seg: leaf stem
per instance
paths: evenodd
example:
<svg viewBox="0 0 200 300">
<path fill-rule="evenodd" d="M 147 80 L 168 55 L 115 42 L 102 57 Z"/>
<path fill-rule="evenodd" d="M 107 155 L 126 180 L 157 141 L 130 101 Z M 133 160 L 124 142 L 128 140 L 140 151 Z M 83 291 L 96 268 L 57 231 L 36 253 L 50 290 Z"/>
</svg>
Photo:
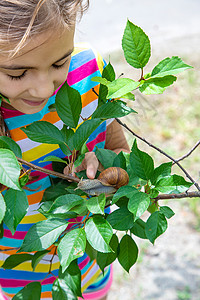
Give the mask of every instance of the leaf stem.
<svg viewBox="0 0 200 300">
<path fill-rule="evenodd" d="M 68 143 L 64 143 L 64 144 L 68 149 L 72 154 L 72 151 L 67 144 Z"/>
<path fill-rule="evenodd" d="M 143 76 L 144 75 L 143 71 L 143 67 L 141 70 L 141 76 L 139 80 L 138 79 L 139 83 L 141 80 L 145 80 Z"/>
</svg>

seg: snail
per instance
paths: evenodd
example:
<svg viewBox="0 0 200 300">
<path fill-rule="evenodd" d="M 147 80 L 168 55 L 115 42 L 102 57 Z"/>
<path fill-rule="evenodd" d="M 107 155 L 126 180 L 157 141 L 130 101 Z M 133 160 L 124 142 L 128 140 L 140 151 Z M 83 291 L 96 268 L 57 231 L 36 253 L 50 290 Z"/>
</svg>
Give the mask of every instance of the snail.
<svg viewBox="0 0 200 300">
<path fill-rule="evenodd" d="M 93 180 L 89 179 L 81 179 L 77 186 L 77 189 L 80 189 L 86 193 L 93 196 L 95 195 L 97 196 L 103 193 L 107 194 L 111 194 L 115 192 L 122 186 L 127 185 L 129 181 L 129 177 L 127 173 L 124 169 L 117 167 L 110 167 L 101 172 L 98 178 Z"/>
</svg>

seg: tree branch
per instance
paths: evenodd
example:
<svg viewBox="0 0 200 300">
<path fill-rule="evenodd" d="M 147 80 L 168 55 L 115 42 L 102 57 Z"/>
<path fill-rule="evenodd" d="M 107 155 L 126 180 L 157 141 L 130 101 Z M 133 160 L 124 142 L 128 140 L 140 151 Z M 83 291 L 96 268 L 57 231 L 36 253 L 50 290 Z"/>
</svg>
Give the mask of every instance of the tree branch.
<svg viewBox="0 0 200 300">
<path fill-rule="evenodd" d="M 190 155 L 191 155 L 191 154 L 200 144 L 200 139 L 195 145 L 189 152 L 178 159 L 175 161 L 178 162 L 184 159 Z M 176 162 L 172 163 L 175 164 L 175 163 Z"/>
<path fill-rule="evenodd" d="M 34 170 L 36 170 L 40 172 L 45 173 L 49 175 L 52 175 L 58 177 L 62 179 L 68 180 L 79 183 L 80 179 L 75 177 L 71 175 L 65 175 L 61 173 L 60 173 L 50 170 L 40 167 L 37 166 L 20 158 L 17 157 L 17 160 L 21 163 L 29 167 Z"/>
<path fill-rule="evenodd" d="M 177 161 L 165 152 L 159 148 L 149 142 L 145 139 L 141 137 L 137 134 L 132 131 L 127 125 L 123 123 L 117 118 L 115 118 L 117 122 L 129 131 L 132 135 L 136 136 L 136 137 L 144 142 L 165 156 L 169 159 L 173 161 L 184 173 L 189 180 L 193 183 L 198 190 L 199 191 L 200 191 L 200 187 L 199 186 L 189 174 L 179 163 L 178 161 Z"/>
<path fill-rule="evenodd" d="M 200 199 L 200 192 L 184 192 L 186 193 L 174 194 L 163 194 L 159 195 L 155 198 L 152 199 L 156 201 L 159 200 L 174 199 L 188 198 L 192 198 L 199 197 Z"/>
</svg>

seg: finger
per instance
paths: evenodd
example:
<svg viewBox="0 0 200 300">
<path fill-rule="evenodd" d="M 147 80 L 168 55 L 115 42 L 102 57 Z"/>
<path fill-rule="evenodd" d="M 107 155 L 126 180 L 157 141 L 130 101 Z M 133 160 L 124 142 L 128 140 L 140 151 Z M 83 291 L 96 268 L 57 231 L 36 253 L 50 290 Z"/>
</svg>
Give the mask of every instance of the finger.
<svg viewBox="0 0 200 300">
<path fill-rule="evenodd" d="M 90 179 L 94 179 L 99 165 L 99 162 L 95 154 L 93 153 L 95 152 L 89 152 L 91 153 L 86 153 L 87 155 L 85 156 L 86 170 L 87 177 Z"/>
<path fill-rule="evenodd" d="M 69 165 L 65 167 L 63 171 L 63 172 L 65 175 L 69 175 L 70 173 L 70 169 Z"/>
</svg>

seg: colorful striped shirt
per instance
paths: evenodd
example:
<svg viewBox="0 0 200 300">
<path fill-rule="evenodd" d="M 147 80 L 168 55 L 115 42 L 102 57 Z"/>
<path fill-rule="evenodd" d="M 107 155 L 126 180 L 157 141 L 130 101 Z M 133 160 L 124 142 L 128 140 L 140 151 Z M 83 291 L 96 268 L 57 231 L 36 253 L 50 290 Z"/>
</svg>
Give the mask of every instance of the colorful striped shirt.
<svg viewBox="0 0 200 300">
<path fill-rule="evenodd" d="M 52 163 L 48 162 L 41 162 L 46 156 L 53 155 L 63 158 L 65 156 L 57 144 L 43 144 L 30 140 L 20 128 L 21 127 L 30 124 L 34 121 L 47 121 L 53 124 L 61 130 L 63 123 L 56 112 L 49 111 L 49 106 L 55 102 L 56 92 L 49 99 L 47 104 L 40 112 L 33 114 L 25 114 L 15 110 L 1 108 L 3 117 L 10 131 L 12 137 L 20 147 L 22 151 L 24 160 L 31 162 L 36 165 L 52 170 Z M 90 116 L 97 106 L 97 97 L 92 88 L 98 93 L 98 84 L 90 80 L 94 76 L 100 76 L 104 66 L 103 61 L 98 53 L 86 47 L 78 48 L 74 49 L 67 79 L 68 84 L 80 92 L 82 101 L 82 109 L 81 116 L 85 118 Z M 4 292 L 10 297 L 12 297 L 27 284 L 34 281 L 39 281 L 43 279 L 42 284 L 42 292 L 41 299 L 46 300 L 52 299 L 51 291 L 53 282 L 58 275 L 59 261 L 57 256 L 54 257 L 52 264 L 52 273 L 56 276 L 50 274 L 45 278 L 48 273 L 49 269 L 49 261 L 52 256 L 51 251 L 37 266 L 34 273 L 30 262 L 25 262 L 12 269 L 0 269 L 0 284 Z M 9 229 L 4 225 L 4 236 L 0 241 L 0 261 L 1 265 L 10 254 L 16 253 L 15 248 L 20 247 L 27 232 L 32 225 L 37 222 L 45 219 L 45 217 L 37 211 L 45 189 L 51 185 L 50 179 L 48 175 L 37 171 L 32 171 L 30 176 L 38 176 L 38 179 L 33 181 L 27 185 L 31 190 L 26 192 L 29 203 L 29 210 L 18 226 L 14 235 L 12 235 Z M 99 299 L 107 293 L 111 283 L 111 268 L 106 269 L 103 276 L 98 266 L 95 261 L 91 261 L 85 253 L 81 258 L 78 259 L 78 264 L 81 271 L 82 279 L 82 290 L 84 299 Z M 87 142 L 87 146 L 90 152 L 97 146 L 102 149 L 105 145 L 106 129 L 106 122 L 103 122 L 91 135 Z"/>
</svg>

